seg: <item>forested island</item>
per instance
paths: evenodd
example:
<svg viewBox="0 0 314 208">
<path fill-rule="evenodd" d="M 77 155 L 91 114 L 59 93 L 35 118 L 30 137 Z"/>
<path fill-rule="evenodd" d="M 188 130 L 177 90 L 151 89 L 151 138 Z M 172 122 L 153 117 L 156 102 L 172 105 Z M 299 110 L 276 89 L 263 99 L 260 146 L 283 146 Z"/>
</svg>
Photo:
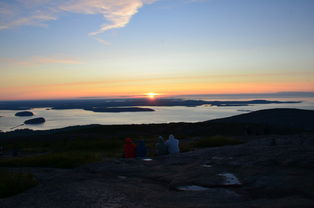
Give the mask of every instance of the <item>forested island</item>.
<svg viewBox="0 0 314 208">
<path fill-rule="evenodd" d="M 26 117 L 35 115 L 31 112 L 29 111 L 21 111 L 23 112 L 19 112 L 15 113 L 15 116 L 22 117 Z"/>
</svg>

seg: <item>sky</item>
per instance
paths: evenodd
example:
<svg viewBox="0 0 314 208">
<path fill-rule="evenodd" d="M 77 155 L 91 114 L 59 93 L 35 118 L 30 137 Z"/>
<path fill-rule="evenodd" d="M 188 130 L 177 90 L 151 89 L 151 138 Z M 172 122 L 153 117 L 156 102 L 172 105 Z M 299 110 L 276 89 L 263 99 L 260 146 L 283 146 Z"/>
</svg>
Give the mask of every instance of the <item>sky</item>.
<svg viewBox="0 0 314 208">
<path fill-rule="evenodd" d="M 164 96 L 191 94 L 254 93 L 268 93 L 286 91 L 314 91 L 314 0 L 308 0 L 0 0 L 0 100 L 49 99 L 107 96 L 139 96 L 153 92 Z"/>
</svg>

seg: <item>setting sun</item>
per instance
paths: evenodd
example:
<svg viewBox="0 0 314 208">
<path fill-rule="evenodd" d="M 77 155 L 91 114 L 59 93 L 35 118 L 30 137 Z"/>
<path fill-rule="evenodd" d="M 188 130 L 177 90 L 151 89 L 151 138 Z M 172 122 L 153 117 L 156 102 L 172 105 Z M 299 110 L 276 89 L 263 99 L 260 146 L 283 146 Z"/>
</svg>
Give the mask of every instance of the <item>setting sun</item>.
<svg viewBox="0 0 314 208">
<path fill-rule="evenodd" d="M 148 98 L 153 99 L 158 95 L 160 94 L 157 93 L 152 92 L 144 94 L 148 97 Z"/>
</svg>

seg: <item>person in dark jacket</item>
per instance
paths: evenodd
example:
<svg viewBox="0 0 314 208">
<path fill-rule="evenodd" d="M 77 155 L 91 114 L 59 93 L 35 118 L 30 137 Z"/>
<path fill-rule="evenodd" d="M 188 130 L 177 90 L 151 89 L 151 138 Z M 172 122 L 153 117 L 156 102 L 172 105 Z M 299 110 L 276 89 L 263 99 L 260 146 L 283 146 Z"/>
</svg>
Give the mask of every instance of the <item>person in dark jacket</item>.
<svg viewBox="0 0 314 208">
<path fill-rule="evenodd" d="M 128 138 L 126 138 L 124 144 L 124 157 L 127 158 L 134 158 L 136 155 L 136 146 L 133 142 L 132 139 Z"/>
<path fill-rule="evenodd" d="M 145 144 L 143 140 L 139 140 L 141 141 L 138 141 L 136 148 L 136 157 L 146 157 L 147 155 L 147 149 Z"/>
<path fill-rule="evenodd" d="M 158 141 L 156 145 L 156 154 L 159 155 L 167 155 L 168 153 L 168 147 L 165 143 L 164 138 L 161 136 L 159 136 Z"/>
</svg>

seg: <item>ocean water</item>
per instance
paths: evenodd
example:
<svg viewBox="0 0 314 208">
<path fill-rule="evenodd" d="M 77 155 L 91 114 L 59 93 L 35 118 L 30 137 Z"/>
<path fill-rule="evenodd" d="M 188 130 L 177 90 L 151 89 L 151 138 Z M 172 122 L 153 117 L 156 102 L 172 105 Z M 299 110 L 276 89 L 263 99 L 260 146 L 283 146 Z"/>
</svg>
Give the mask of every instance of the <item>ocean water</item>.
<svg viewBox="0 0 314 208">
<path fill-rule="evenodd" d="M 257 110 L 275 108 L 293 108 L 314 110 L 314 98 L 270 98 L 256 98 L 250 97 L 249 99 L 245 97 L 230 98 L 226 97 L 212 97 L 196 96 L 187 98 L 192 99 L 215 100 L 246 100 L 261 99 L 287 101 L 302 101 L 301 103 L 291 104 L 271 104 L 261 105 L 239 106 L 220 107 L 207 105 L 195 107 L 185 107 L 181 106 L 169 107 L 159 107 L 145 106 L 156 110 L 153 112 L 133 112 L 111 113 L 99 113 L 77 109 L 69 110 L 55 110 L 43 108 L 35 108 L 30 110 L 35 114 L 33 117 L 16 117 L 15 113 L 19 111 L 9 110 L 0 110 L 0 131 L 11 131 L 15 129 L 23 129 L 27 128 L 37 130 L 43 130 L 60 128 L 77 125 L 100 124 L 142 124 L 159 123 L 182 122 L 196 122 L 209 120 L 218 118 L 222 118 L 245 113 Z M 44 124 L 36 125 L 24 125 L 20 126 L 24 121 L 36 117 L 43 117 L 47 120 Z"/>
</svg>

